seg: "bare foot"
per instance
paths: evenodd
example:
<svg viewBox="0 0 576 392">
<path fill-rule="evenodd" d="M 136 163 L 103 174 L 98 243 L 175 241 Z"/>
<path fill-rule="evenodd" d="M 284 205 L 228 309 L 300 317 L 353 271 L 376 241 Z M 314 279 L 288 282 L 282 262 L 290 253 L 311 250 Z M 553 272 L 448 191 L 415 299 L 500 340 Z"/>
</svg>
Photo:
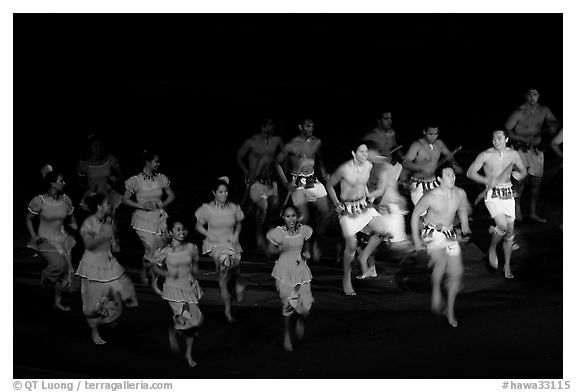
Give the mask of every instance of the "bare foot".
<svg viewBox="0 0 576 392">
<path fill-rule="evenodd" d="M 514 277 L 514 275 L 512 273 L 510 268 L 508 267 L 507 269 L 505 266 L 504 270 L 505 278 L 508 279 L 513 279 Z"/>
<path fill-rule="evenodd" d="M 535 213 L 531 213 L 530 216 L 531 219 L 540 223 L 545 223 L 548 221 L 545 219 L 540 217 Z"/>
<path fill-rule="evenodd" d="M 489 258 L 489 262 L 492 268 L 497 269 L 498 269 L 498 261 L 496 249 L 495 248 L 493 249 L 489 249 L 488 256 Z"/>
<path fill-rule="evenodd" d="M 343 289 L 345 294 L 349 296 L 355 296 L 356 294 L 354 290 L 353 289 L 351 282 L 349 278 L 348 279 L 344 278 L 343 281 Z"/>
<path fill-rule="evenodd" d="M 53 306 L 55 310 L 56 309 L 65 312 L 66 312 L 70 311 L 70 307 L 62 305 L 60 302 L 55 302 Z"/>
<path fill-rule="evenodd" d="M 443 313 L 446 317 L 450 325 L 455 328 L 458 326 L 458 322 L 453 313 L 454 312 L 448 312 L 447 309 L 444 309 Z"/>
<path fill-rule="evenodd" d="M 302 339 L 304 335 L 305 329 L 303 321 L 301 319 L 297 319 L 295 328 L 296 336 L 299 338 L 297 339 Z"/>
<path fill-rule="evenodd" d="M 233 317 L 231 313 L 231 311 L 225 311 L 225 315 L 229 323 L 233 324 L 237 322 L 236 318 Z"/>
<path fill-rule="evenodd" d="M 191 357 L 193 356 L 186 356 L 186 360 L 189 366 L 193 368 L 197 366 L 197 362 Z"/>
<path fill-rule="evenodd" d="M 363 273 L 363 274 L 356 276 L 356 279 L 362 280 L 368 278 L 373 278 L 377 277 L 375 266 L 373 266 Z"/>
<path fill-rule="evenodd" d="M 101 345 L 106 344 L 106 341 L 104 341 L 98 332 L 92 332 L 91 337 L 93 341 L 93 343 L 97 345 Z"/>
</svg>

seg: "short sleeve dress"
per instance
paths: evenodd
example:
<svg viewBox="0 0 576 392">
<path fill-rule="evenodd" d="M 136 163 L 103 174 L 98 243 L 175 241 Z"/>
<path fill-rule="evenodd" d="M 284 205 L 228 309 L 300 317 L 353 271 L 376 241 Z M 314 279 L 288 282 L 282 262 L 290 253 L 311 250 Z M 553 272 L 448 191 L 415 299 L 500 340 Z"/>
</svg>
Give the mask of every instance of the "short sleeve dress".
<svg viewBox="0 0 576 392">
<path fill-rule="evenodd" d="M 197 221 L 202 225 L 207 225 L 207 231 L 218 240 L 213 242 L 209 238 L 204 238 L 202 250 L 204 254 L 208 253 L 215 260 L 219 260 L 223 263 L 229 262 L 235 264 L 239 263 L 241 256 L 242 249 L 239 242 L 233 238 L 234 228 L 237 222 L 241 222 L 244 218 L 244 214 L 239 206 L 234 203 L 226 203 L 222 206 L 218 206 L 213 202 L 209 203 L 204 203 L 195 213 Z M 231 265 L 223 265 L 228 268 Z"/>
<path fill-rule="evenodd" d="M 82 236 L 98 235 L 111 239 L 90 250 L 86 249 L 75 274 L 82 278 L 81 293 L 84 313 L 89 325 L 94 326 L 113 322 L 121 315 L 123 304 L 129 307 L 134 307 L 138 304 L 134 287 L 132 283 L 125 273 L 124 269 L 118 262 L 111 251 L 111 244 L 113 236 L 112 226 L 108 223 L 102 223 L 94 216 L 90 216 L 84 222 L 80 231 Z"/>
<path fill-rule="evenodd" d="M 67 260 L 71 257 L 71 252 L 76 242 L 74 238 L 65 231 L 63 223 L 67 216 L 72 215 L 74 211 L 73 203 L 68 196 L 63 195 L 61 199 L 56 201 L 46 198 L 42 195 L 38 195 L 31 200 L 28 206 L 28 211 L 38 216 L 39 220 L 39 224 L 37 234 L 40 239 L 34 242 L 29 243 L 28 247 L 40 252 L 48 262 L 48 266 L 41 273 L 43 281 L 47 281 L 51 283 L 62 282 L 68 284 L 70 283 L 70 276 L 73 271 L 69 271 Z"/>
<path fill-rule="evenodd" d="M 176 251 L 170 245 L 157 251 L 154 258 L 154 262 L 161 266 L 164 264 L 168 273 L 163 287 L 162 298 L 166 300 L 171 307 L 174 314 L 174 322 L 176 330 L 184 330 L 200 326 L 203 321 L 203 316 L 198 307 L 198 303 L 203 294 L 203 292 L 197 280 L 192 274 L 192 265 L 198 258 L 198 248 L 193 244 L 189 243 Z"/>
<path fill-rule="evenodd" d="M 289 233 L 285 226 L 279 226 L 267 233 L 267 239 L 276 245 L 282 247 L 282 252 L 275 264 L 272 274 L 276 281 L 276 286 L 282 302 L 284 316 L 289 316 L 295 311 L 300 314 L 307 314 L 311 308 L 313 301 L 310 285 L 312 278 L 311 272 L 306 262 L 301 255 L 304 242 L 310 238 L 313 232 L 312 228 L 306 225 L 302 225 L 293 233 Z"/>
<path fill-rule="evenodd" d="M 140 238 L 145 248 L 144 259 L 152 261 L 156 250 L 164 246 L 167 236 L 166 220 L 168 216 L 166 212 L 161 208 L 154 211 L 149 211 L 138 209 L 134 211 L 131 224 L 134 229 Z M 163 190 L 170 185 L 168 178 L 162 174 L 157 174 L 150 176 L 141 173 L 131 177 L 125 181 L 126 189 L 136 195 L 137 203 L 143 203 L 151 201 L 156 203 L 160 207 Z"/>
</svg>

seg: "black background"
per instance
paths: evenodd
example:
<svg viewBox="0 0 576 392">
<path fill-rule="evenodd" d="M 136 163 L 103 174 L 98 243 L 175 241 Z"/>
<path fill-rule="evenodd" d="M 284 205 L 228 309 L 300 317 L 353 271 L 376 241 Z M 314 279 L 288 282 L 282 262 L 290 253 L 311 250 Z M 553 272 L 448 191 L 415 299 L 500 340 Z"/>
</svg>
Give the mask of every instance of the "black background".
<svg viewBox="0 0 576 392">
<path fill-rule="evenodd" d="M 286 142 L 298 133 L 297 124 L 304 116 L 315 119 L 315 134 L 323 140 L 326 164 L 329 170 L 349 157 L 348 148 L 364 133 L 374 126 L 381 111 L 391 111 L 400 143 L 407 147 L 430 121 L 439 124 L 441 137 L 450 148 L 460 144 L 473 155 L 490 146 L 490 131 L 503 125 L 509 113 L 524 101 L 523 91 L 535 87 L 541 92 L 540 102 L 551 107 L 556 116 L 562 118 L 562 14 L 400 15 L 396 14 L 348 15 L 201 15 L 197 14 L 159 15 L 45 15 L 15 14 L 14 21 L 14 187 L 15 228 L 22 228 L 27 203 L 39 191 L 39 168 L 48 161 L 66 171 L 69 183 L 73 183 L 76 163 L 84 153 L 87 134 L 101 133 L 128 177 L 142 170 L 138 155 L 149 144 L 161 151 L 162 172 L 168 175 L 177 195 L 185 195 L 192 209 L 209 197 L 208 184 L 215 176 L 230 175 L 239 199 L 243 183 L 234 156 L 242 141 L 259 130 L 259 122 L 270 115 L 275 119 L 278 133 Z"/>
</svg>

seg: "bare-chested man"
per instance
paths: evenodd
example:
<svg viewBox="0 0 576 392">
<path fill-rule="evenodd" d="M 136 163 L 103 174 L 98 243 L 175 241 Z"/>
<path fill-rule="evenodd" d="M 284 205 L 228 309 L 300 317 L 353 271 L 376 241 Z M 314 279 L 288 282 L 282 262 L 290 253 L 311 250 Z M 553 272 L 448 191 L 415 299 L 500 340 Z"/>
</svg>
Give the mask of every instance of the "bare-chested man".
<svg viewBox="0 0 576 392">
<path fill-rule="evenodd" d="M 302 223 L 307 224 L 309 220 L 309 214 L 308 203 L 312 203 L 317 208 L 315 234 L 316 239 L 321 238 L 324 233 L 329 215 L 329 208 L 326 189 L 316 176 L 326 182 L 328 175 L 322 163 L 321 140 L 313 136 L 314 124 L 311 119 L 305 119 L 299 127 L 301 133 L 286 144 L 276 159 L 275 163 L 280 179 L 291 195 L 293 203 L 302 216 Z M 316 241 L 314 239 L 312 257 L 313 261 L 317 261 L 321 255 Z M 286 176 L 281 166 L 288 157 L 288 168 L 291 177 Z"/>
<path fill-rule="evenodd" d="M 395 170 L 402 174 L 402 166 L 398 161 L 402 162 L 403 156 L 402 151 L 398 147 L 396 139 L 396 134 L 392 126 L 392 117 L 390 112 L 384 112 L 381 117 L 377 122 L 377 126 L 365 135 L 362 140 L 365 141 L 370 150 L 374 150 L 379 156 L 389 156 L 391 165 L 396 166 Z M 377 178 L 379 174 L 384 168 L 380 162 L 373 162 L 373 167 L 369 184 L 369 189 L 371 190 L 375 187 L 378 180 Z M 397 150 L 392 153 L 395 149 Z"/>
<path fill-rule="evenodd" d="M 251 199 L 256 207 L 256 215 L 257 233 L 256 238 L 258 247 L 262 249 L 266 249 L 266 245 L 264 229 L 264 223 L 268 209 L 278 204 L 278 192 L 277 183 L 274 179 L 274 163 L 276 155 L 281 151 L 284 146 L 280 137 L 274 135 L 275 125 L 272 119 L 267 119 L 261 126 L 260 132 L 254 135 L 245 141 L 240 148 L 237 154 L 237 162 L 246 177 L 247 189 Z M 248 156 L 248 164 L 244 163 Z"/>
<path fill-rule="evenodd" d="M 453 168 L 442 166 L 437 169 L 437 175 L 440 186 L 424 194 L 417 203 L 411 218 L 412 237 L 417 250 L 423 249 L 425 245 L 433 266 L 431 281 L 432 285 L 431 307 L 434 312 L 445 314 L 450 325 L 454 327 L 458 326 L 454 311 L 455 300 L 460 288 L 463 269 L 461 250 L 453 225 L 454 218 L 457 212 L 460 220 L 463 235 L 470 235 L 468 219 L 470 207 L 464 190 L 454 186 L 456 176 Z M 441 286 L 442 280 L 446 275 L 447 300 L 445 305 L 442 297 Z M 423 229 L 419 231 L 420 217 L 424 213 L 426 216 Z"/>
<path fill-rule="evenodd" d="M 409 170 L 413 171 L 411 178 L 410 194 L 413 204 L 416 205 L 419 200 L 426 192 L 439 186 L 439 183 L 434 174 L 438 165 L 441 155 L 446 155 L 457 172 L 462 172 L 452 159 L 450 152 L 443 141 L 438 138 L 439 130 L 437 126 L 428 126 L 423 132 L 423 137 L 411 144 L 410 148 L 404 158 L 402 165 Z"/>
<path fill-rule="evenodd" d="M 540 145 L 542 138 L 542 133 L 546 126 L 557 120 L 549 108 L 538 103 L 539 93 L 536 89 L 529 89 L 525 96 L 526 102 L 523 104 L 511 114 L 506 122 L 505 126 L 509 133 L 513 148 L 518 151 L 525 167 L 527 168 L 531 184 L 530 201 L 530 218 L 539 222 L 546 222 L 546 220 L 540 217 L 537 213 L 537 204 L 544 168 L 544 155 Z M 520 182 L 517 190 L 516 211 L 516 219 L 521 222 L 522 219 L 520 204 L 521 198 L 524 190 L 525 182 Z"/>
<path fill-rule="evenodd" d="M 515 179 L 520 180 L 526 176 L 527 172 L 518 152 L 505 146 L 509 139 L 507 130 L 495 130 L 492 136 L 493 147 L 480 153 L 467 171 L 467 176 L 474 181 L 486 185 L 487 192 L 485 198 L 485 204 L 496 225 L 490 227 L 492 237 L 489 249 L 489 262 L 493 268 L 498 269 L 498 261 L 496 247 L 504 238 L 503 247 L 505 261 L 504 272 L 506 278 L 513 278 L 510 266 L 510 262 L 514 236 L 515 204 L 511 178 L 514 166 L 518 169 L 513 174 Z M 480 169 L 484 169 L 484 176 L 479 174 Z"/>
<path fill-rule="evenodd" d="M 346 246 L 344 253 L 343 262 L 344 275 L 343 280 L 343 288 L 346 295 L 355 295 L 351 281 L 351 265 L 355 255 L 357 246 L 356 234 L 368 226 L 370 230 L 374 232 L 359 259 L 363 272 L 362 277 L 375 277 L 377 273 L 373 265 L 368 269 L 367 259 L 386 235 L 385 223 L 379 213 L 367 202 L 372 202 L 377 193 L 369 193 L 367 186 L 372 165 L 367 159 L 369 150 L 365 144 L 361 144 L 352 153 L 353 159 L 343 164 L 330 177 L 326 186 L 329 195 L 339 215 L 339 220 Z M 337 184 L 340 184 L 340 201 L 334 189 Z"/>
</svg>

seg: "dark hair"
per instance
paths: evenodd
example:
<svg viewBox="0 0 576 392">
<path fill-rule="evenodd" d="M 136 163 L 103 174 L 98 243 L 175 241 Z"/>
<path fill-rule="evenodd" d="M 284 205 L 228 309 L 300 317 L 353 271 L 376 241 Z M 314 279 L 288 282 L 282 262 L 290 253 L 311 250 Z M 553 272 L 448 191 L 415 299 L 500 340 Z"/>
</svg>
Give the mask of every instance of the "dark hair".
<svg viewBox="0 0 576 392">
<path fill-rule="evenodd" d="M 509 132 L 506 128 L 502 127 L 504 128 L 499 128 L 492 131 L 492 135 L 496 132 L 502 132 L 505 138 L 509 138 Z"/>
<path fill-rule="evenodd" d="M 100 194 L 97 194 L 90 196 L 85 199 L 85 203 L 92 214 L 96 213 L 98 206 L 102 204 L 105 199 L 107 199 L 106 195 Z"/>
<path fill-rule="evenodd" d="M 452 169 L 455 173 L 455 170 L 453 166 L 450 162 L 447 162 L 437 167 L 435 171 L 435 175 L 438 179 L 439 176 L 441 179 L 444 168 L 445 169 Z"/>
<path fill-rule="evenodd" d="M 273 125 L 274 123 L 274 121 L 272 117 L 264 117 L 260 119 L 260 127 L 268 125 L 268 124 L 270 121 Z"/>
<path fill-rule="evenodd" d="M 87 137 L 87 145 L 88 147 L 93 143 L 96 141 L 99 141 L 104 144 L 105 142 L 102 136 L 101 136 L 97 134 L 92 134 Z"/>
<path fill-rule="evenodd" d="M 176 223 L 180 223 L 185 227 L 187 227 L 187 225 L 184 219 L 183 220 L 180 216 L 174 215 L 176 216 L 169 216 L 166 221 L 167 225 L 167 230 L 170 231 L 171 231 Z"/>
<path fill-rule="evenodd" d="M 142 156 L 142 164 L 144 165 L 148 162 L 152 161 L 154 158 L 155 157 L 159 157 L 159 154 L 153 149 L 147 149 L 143 151 Z"/>
<path fill-rule="evenodd" d="M 289 203 L 285 205 L 282 208 L 281 212 L 281 216 L 284 216 L 285 212 L 290 208 L 294 210 L 297 216 L 299 216 L 300 215 L 298 210 L 293 204 Z"/>
<path fill-rule="evenodd" d="M 219 178 L 213 182 L 211 189 L 214 192 L 216 192 L 221 185 L 225 185 L 227 189 L 229 189 L 229 185 L 227 181 L 222 178 Z"/>
<path fill-rule="evenodd" d="M 42 186 L 44 191 L 50 189 L 52 185 L 52 183 L 54 183 L 57 181 L 58 177 L 62 175 L 63 176 L 61 172 L 53 169 L 53 170 L 49 172 L 43 177 L 42 182 Z"/>
<path fill-rule="evenodd" d="M 434 128 L 439 129 L 439 125 L 435 122 L 430 122 L 432 123 L 429 123 L 424 127 L 423 132 L 426 133 L 429 129 Z"/>
</svg>

